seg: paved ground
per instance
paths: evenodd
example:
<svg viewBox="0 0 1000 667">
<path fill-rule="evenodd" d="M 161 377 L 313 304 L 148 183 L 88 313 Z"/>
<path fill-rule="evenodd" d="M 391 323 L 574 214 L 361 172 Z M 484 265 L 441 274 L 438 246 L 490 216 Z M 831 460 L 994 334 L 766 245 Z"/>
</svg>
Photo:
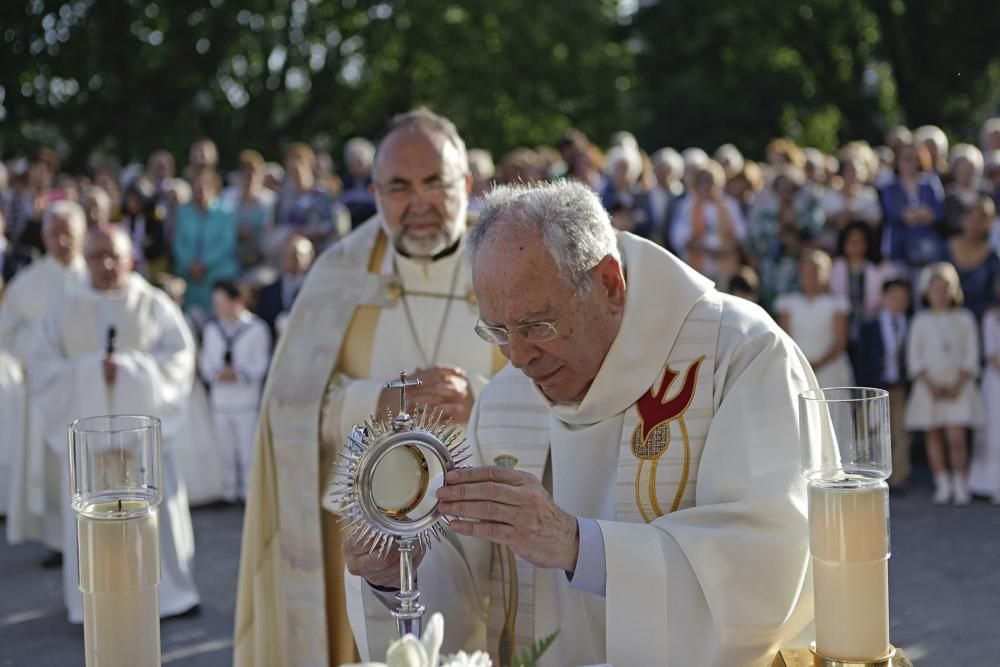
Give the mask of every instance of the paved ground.
<svg viewBox="0 0 1000 667">
<path fill-rule="evenodd" d="M 893 641 L 906 649 L 918 667 L 950 667 L 1000 664 L 1000 626 L 996 623 L 1000 602 L 1000 509 L 980 500 L 968 508 L 934 507 L 929 504 L 929 489 L 924 485 L 892 502 L 891 604 Z M 0 667 L 82 667 L 82 629 L 68 624 L 62 606 L 60 572 L 39 567 L 45 551 L 33 546 L 10 547 L 0 537 Z M 164 665 L 171 667 L 222 667 L 231 664 L 231 634 L 242 511 L 234 507 L 208 507 L 193 512 L 197 543 L 197 579 L 203 596 L 200 615 L 162 622 Z"/>
<path fill-rule="evenodd" d="M 40 564 L 47 551 L 37 546 L 11 546 L 0 536 L 0 667 L 75 667 L 84 665 L 82 627 L 68 624 L 62 600 L 62 580 L 60 570 L 44 570 Z M 163 664 L 170 667 L 213 667 L 230 665 L 232 658 L 232 625 L 243 510 L 233 507 L 214 506 L 193 511 L 196 540 L 196 577 L 202 598 L 200 613 L 192 617 L 164 620 L 161 625 Z"/>
</svg>

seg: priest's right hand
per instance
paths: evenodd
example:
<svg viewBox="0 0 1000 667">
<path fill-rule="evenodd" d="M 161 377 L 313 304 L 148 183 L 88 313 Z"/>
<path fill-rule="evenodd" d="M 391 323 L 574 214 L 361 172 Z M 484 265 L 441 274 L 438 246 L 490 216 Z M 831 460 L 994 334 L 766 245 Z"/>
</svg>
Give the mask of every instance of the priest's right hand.
<svg viewBox="0 0 1000 667">
<path fill-rule="evenodd" d="M 364 578 L 369 584 L 385 588 L 393 588 L 398 589 L 400 585 L 399 549 L 394 545 L 385 556 L 381 557 L 370 552 L 367 545 L 345 533 L 342 550 L 347 570 L 353 575 Z M 418 566 L 427 551 L 422 547 L 414 552 L 412 559 L 414 569 Z"/>
<path fill-rule="evenodd" d="M 111 356 L 105 356 L 102 362 L 102 371 L 104 380 L 107 385 L 114 385 L 116 378 L 116 364 Z"/>
<path fill-rule="evenodd" d="M 417 406 L 428 405 L 432 408 L 440 408 L 443 412 L 444 418 L 463 424 L 467 422 L 472 409 L 474 398 L 471 385 L 465 371 L 459 367 L 438 366 L 430 368 L 415 370 L 408 374 L 408 379 L 421 381 L 420 385 L 407 390 L 407 410 L 413 412 Z M 387 409 L 394 415 L 398 410 L 398 389 L 383 389 L 378 404 L 378 414 L 384 414 Z"/>
</svg>

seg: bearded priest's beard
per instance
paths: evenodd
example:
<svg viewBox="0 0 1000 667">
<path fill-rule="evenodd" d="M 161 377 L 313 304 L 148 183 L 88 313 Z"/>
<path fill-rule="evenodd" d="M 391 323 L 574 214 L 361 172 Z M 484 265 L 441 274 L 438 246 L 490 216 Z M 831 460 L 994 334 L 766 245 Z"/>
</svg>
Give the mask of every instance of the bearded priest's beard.
<svg viewBox="0 0 1000 667">
<path fill-rule="evenodd" d="M 404 232 L 400 236 L 398 243 L 399 249 L 403 251 L 408 256 L 416 258 L 431 258 L 449 248 L 451 242 L 447 234 L 442 230 L 431 235 L 425 236 L 419 236 L 409 235 Z"/>
</svg>

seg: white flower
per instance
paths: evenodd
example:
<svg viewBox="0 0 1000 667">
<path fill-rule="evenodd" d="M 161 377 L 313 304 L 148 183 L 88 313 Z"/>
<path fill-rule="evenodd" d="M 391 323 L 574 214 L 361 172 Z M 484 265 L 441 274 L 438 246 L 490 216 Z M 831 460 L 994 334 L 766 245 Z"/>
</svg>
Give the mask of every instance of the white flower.
<svg viewBox="0 0 1000 667">
<path fill-rule="evenodd" d="M 477 651 L 472 654 L 467 654 L 463 651 L 459 651 L 458 653 L 453 655 L 444 657 L 441 663 L 441 667 L 492 667 L 492 662 L 488 654 L 481 651 Z"/>
<path fill-rule="evenodd" d="M 440 612 L 432 614 L 424 629 L 421 642 L 426 652 L 429 667 L 437 667 L 439 653 L 444 637 L 444 625 L 443 616 Z"/>
<path fill-rule="evenodd" d="M 406 635 L 401 639 L 391 644 L 387 651 L 386 660 L 387 667 L 433 667 L 426 650 L 422 643 L 411 635 Z"/>
<path fill-rule="evenodd" d="M 443 616 L 439 613 L 434 613 L 427 623 L 421 640 L 417 640 L 413 635 L 407 635 L 391 644 L 387 650 L 385 663 L 372 662 L 363 664 L 345 665 L 341 667 L 438 667 L 438 657 L 443 638 Z M 479 667 L 479 663 L 472 663 L 473 667 Z M 466 663 L 459 663 L 456 667 L 461 667 Z"/>
</svg>

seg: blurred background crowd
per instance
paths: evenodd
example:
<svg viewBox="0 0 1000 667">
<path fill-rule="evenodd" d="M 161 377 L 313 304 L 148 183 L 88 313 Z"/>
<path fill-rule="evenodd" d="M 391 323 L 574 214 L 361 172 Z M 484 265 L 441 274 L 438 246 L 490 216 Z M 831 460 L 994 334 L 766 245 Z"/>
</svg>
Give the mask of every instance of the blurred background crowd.
<svg viewBox="0 0 1000 667">
<path fill-rule="evenodd" d="M 977 143 L 950 143 L 944 131 L 934 126 L 891 128 L 881 146 L 852 140 L 831 154 L 781 138 L 771 141 L 762 156 L 749 156 L 730 143 L 709 152 L 700 148 L 645 150 L 628 131 L 615 133 L 604 148 L 574 128 L 548 145 L 518 148 L 498 157 L 483 149 L 470 150 L 470 167 L 474 180 L 470 209 L 474 218 L 478 199 L 495 184 L 575 178 L 598 192 L 616 228 L 638 234 L 668 248 L 723 289 L 756 300 L 777 316 L 782 313 L 783 296 L 802 291 L 828 291 L 847 302 L 850 340 L 857 341 L 861 324 L 879 312 L 882 286 L 889 278 L 904 279 L 918 288 L 919 269 L 946 260 L 957 267 L 966 306 L 979 320 L 996 300 L 995 279 L 999 271 L 1000 227 L 996 223 L 996 200 L 1000 195 L 1000 117 L 984 121 Z M 82 206 L 88 227 L 109 223 L 123 225 L 132 241 L 136 270 L 180 301 L 196 333 L 212 315 L 211 287 L 221 280 L 236 281 L 243 289 L 247 304 L 276 334 L 313 257 L 377 211 L 370 187 L 374 144 L 364 137 L 347 139 L 342 158 L 300 142 L 289 144 L 281 155 L 265 156 L 251 148 L 240 151 L 232 164 L 222 164 L 212 139 L 197 139 L 180 162 L 167 150 L 155 150 L 145 162 L 115 167 L 110 161 L 82 174 L 62 170 L 57 152 L 47 147 L 0 163 L 0 200 L 5 242 L 4 282 L 45 251 L 42 219 L 56 201 L 72 201 Z M 818 266 L 818 285 L 804 265 Z"/>
<path fill-rule="evenodd" d="M 668 248 L 723 289 L 762 304 L 804 349 L 823 385 L 864 384 L 890 388 L 899 449 L 894 486 L 902 488 L 909 474 L 906 433 L 925 433 L 935 478 L 967 468 L 968 437 L 1000 439 L 990 421 L 1000 360 L 1000 315 L 996 312 L 1000 238 L 996 202 L 1000 188 L 1000 55 L 994 46 L 1000 10 L 996 3 L 917 5 L 872 0 L 720 1 L 707 11 L 697 0 L 604 0 L 588 3 L 560 0 L 526 6 L 519 0 L 470 1 L 433 7 L 404 0 L 380 3 L 249 0 L 214 0 L 194 4 L 135 0 L 98 12 L 94 1 L 27 0 L 0 6 L 0 277 L 9 289 L 0 316 L 17 308 L 21 321 L 41 318 L 45 297 L 13 299 L 19 272 L 48 254 L 53 266 L 82 268 L 82 242 L 73 232 L 78 214 L 91 226 L 120 225 L 131 240 L 134 269 L 180 304 L 200 348 L 200 378 L 216 412 L 233 409 L 219 384 L 234 383 L 226 356 L 250 328 L 258 357 L 240 379 L 258 390 L 294 299 L 314 258 L 376 211 L 370 187 L 375 133 L 396 112 L 425 102 L 454 121 L 470 146 L 471 213 L 493 184 L 575 178 L 597 191 L 615 225 Z M 987 484 L 955 479 L 939 497 L 967 503 L 969 487 L 1000 501 L 1000 461 Z M 63 281 L 57 269 L 40 278 L 39 285 Z M 241 441 L 253 418 L 244 414 Z M 15 342 L 0 341 L 16 357 Z"/>
<path fill-rule="evenodd" d="M 956 419 L 965 427 L 987 426 L 988 414 L 974 385 L 982 371 L 986 402 L 998 400 L 991 380 L 1000 368 L 999 314 L 1000 236 L 996 205 L 1000 194 L 1000 117 L 983 121 L 975 143 L 953 143 L 938 126 L 893 127 L 878 146 L 854 140 L 829 153 L 781 138 L 769 142 L 762 156 L 745 155 L 737 146 L 644 149 L 629 132 L 615 132 L 604 147 L 574 128 L 547 145 L 518 148 L 498 157 L 480 148 L 468 153 L 474 182 L 469 215 L 475 217 L 478 198 L 496 184 L 571 178 L 584 182 L 599 194 L 616 228 L 638 234 L 672 251 L 724 290 L 757 302 L 771 312 L 804 350 L 824 387 L 863 383 L 897 390 L 897 440 L 908 431 L 928 432 L 932 467 L 947 471 L 943 450 L 946 443 L 958 470 L 966 470 L 964 438 L 920 420 L 937 398 L 967 406 Z M 211 138 L 196 139 L 182 159 L 166 150 L 155 150 L 145 162 L 114 167 L 110 161 L 81 174 L 62 169 L 58 153 L 47 147 L 6 160 L 0 167 L 3 282 L 17 281 L 17 273 L 44 254 L 66 253 L 67 239 L 46 229 L 45 217 L 72 215 L 78 204 L 87 226 L 120 225 L 131 240 L 134 269 L 167 292 L 181 307 L 197 340 L 211 321 L 237 323 L 246 309 L 266 323 L 272 346 L 278 343 L 284 320 L 315 256 L 376 212 L 370 177 L 375 148 L 370 140 L 356 136 L 345 141 L 342 157 L 300 142 L 289 143 L 280 155 L 263 155 L 252 147 L 239 151 L 234 162 L 223 163 Z M 931 390 L 907 397 L 911 379 L 942 361 L 967 370 L 966 382 L 925 379 Z M 918 346 L 914 312 L 969 313 L 976 322 L 971 331 L 960 324 L 927 329 Z M 201 377 L 210 390 L 224 364 L 203 354 Z M 901 488 L 909 475 L 909 452 L 897 461 L 894 485 Z M 943 501 L 969 502 L 968 485 L 963 481 Z M 261 381 L 270 351 L 266 343 L 258 353 Z M 933 285 L 941 283 L 946 298 L 935 302 Z M 212 354 L 222 357 L 229 346 L 217 343 Z"/>
</svg>

